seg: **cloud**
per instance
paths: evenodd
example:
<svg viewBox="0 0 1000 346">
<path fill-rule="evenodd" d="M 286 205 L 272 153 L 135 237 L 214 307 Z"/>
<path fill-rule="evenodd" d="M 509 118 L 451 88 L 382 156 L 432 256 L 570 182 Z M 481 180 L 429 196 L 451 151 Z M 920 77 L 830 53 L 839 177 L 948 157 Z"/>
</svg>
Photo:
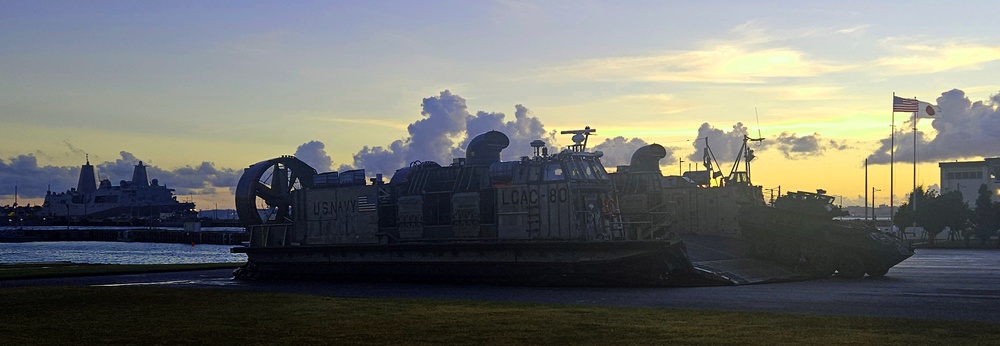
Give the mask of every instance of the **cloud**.
<svg viewBox="0 0 1000 346">
<path fill-rule="evenodd" d="M 620 136 L 612 138 L 608 138 L 599 144 L 593 147 L 593 151 L 600 151 L 604 153 L 601 159 L 603 165 L 609 169 L 613 169 L 617 166 L 622 165 L 629 165 L 632 156 L 637 149 L 649 145 L 646 141 L 640 138 L 632 138 L 630 139 Z M 666 147 L 666 156 L 660 160 L 660 165 L 668 165 L 672 162 L 674 162 L 678 159 L 673 157 L 673 151 L 677 148 Z"/>
<path fill-rule="evenodd" d="M 6 161 L 0 158 L 0 181 L 4 182 L 0 189 L 0 195 L 10 196 L 14 195 L 14 187 L 17 186 L 19 197 L 34 198 L 44 197 L 49 185 L 54 188 L 63 187 L 67 189 L 71 187 L 76 188 L 79 170 L 71 167 L 39 166 L 37 159 L 34 155 L 29 154 L 10 158 Z"/>
<path fill-rule="evenodd" d="M 845 142 L 829 139 L 824 139 L 820 134 L 816 133 L 805 136 L 799 136 L 795 133 L 783 132 L 774 140 L 776 148 L 787 158 L 792 160 L 816 156 L 821 156 L 827 150 L 846 150 L 851 148 Z"/>
<path fill-rule="evenodd" d="M 455 156 L 463 156 L 469 141 L 477 135 L 493 130 L 506 134 L 510 140 L 510 146 L 502 151 L 502 156 L 508 160 L 516 159 L 520 157 L 533 155 L 533 148 L 528 144 L 535 140 L 544 140 L 549 147 L 557 145 L 553 134 L 548 133 L 539 119 L 530 115 L 529 109 L 519 103 L 515 108 L 515 115 L 513 120 L 505 121 L 506 115 L 502 113 L 491 113 L 480 111 L 474 116 L 469 118 L 466 125 L 466 137 L 461 143 L 459 148 L 455 148 L 454 152 Z"/>
<path fill-rule="evenodd" d="M 337 170 L 342 171 L 358 168 L 366 169 L 368 173 L 374 174 L 379 173 L 391 176 L 392 172 L 404 166 L 404 161 L 403 154 L 407 149 L 404 140 L 396 140 L 386 147 L 378 146 L 372 147 L 364 146 L 357 154 L 353 155 L 353 165 L 343 165 Z"/>
<path fill-rule="evenodd" d="M 555 145 L 553 134 L 549 133 L 539 119 L 530 115 L 530 110 L 522 105 L 516 105 L 514 119 L 508 121 L 504 113 L 479 111 L 474 115 L 470 114 L 464 98 L 445 90 L 437 96 L 423 99 L 421 114 L 425 117 L 407 126 L 409 137 L 394 141 L 386 146 L 366 146 L 353 156 L 353 165 L 341 165 L 340 170 L 349 169 L 353 167 L 366 169 L 369 174 L 381 173 L 388 175 L 414 161 L 433 161 L 443 164 L 449 164 L 454 157 L 464 157 L 466 145 L 472 137 L 491 130 L 495 130 L 505 133 L 510 139 L 511 145 L 501 153 L 505 161 L 532 155 L 532 148 L 527 144 L 536 139 L 546 140 L 550 147 Z"/>
<path fill-rule="evenodd" d="M 217 168 L 212 162 L 203 162 L 194 166 L 186 166 L 174 169 L 164 169 L 152 164 L 148 161 L 143 161 L 147 171 L 147 176 L 150 180 L 157 179 L 160 185 L 164 185 L 174 189 L 177 195 L 202 195 L 215 193 L 216 188 L 225 188 L 233 191 L 243 172 L 242 169 Z M 127 151 L 120 151 L 120 157 L 112 162 L 104 162 L 95 164 L 99 180 L 108 179 L 115 185 L 119 185 L 121 180 L 131 180 L 134 168 L 141 160 Z"/>
<path fill-rule="evenodd" d="M 880 75 L 914 75 L 956 70 L 975 70 L 988 63 L 1000 60 L 1000 46 L 963 42 L 916 42 L 909 38 L 892 38 L 882 41 L 889 55 L 860 62 L 819 58 L 805 49 L 786 43 L 793 40 L 808 40 L 815 35 L 834 35 L 846 38 L 865 34 L 870 25 L 812 30 L 791 33 L 768 30 L 752 21 L 730 30 L 734 38 L 708 42 L 701 49 L 667 51 L 656 54 L 600 57 L 549 68 L 536 74 L 548 80 L 559 79 L 572 81 L 635 82 L 741 83 L 761 84 L 777 79 L 817 77 L 839 72 L 855 71 Z"/>
<path fill-rule="evenodd" d="M 75 156 L 84 156 L 88 154 L 88 153 L 83 150 L 76 147 L 71 143 L 67 141 L 64 140 L 63 142 L 67 147 L 67 148 L 71 151 L 65 154 L 68 156 L 72 155 L 71 154 Z"/>
<path fill-rule="evenodd" d="M 739 122 L 732 126 L 732 130 L 728 132 L 714 127 L 706 122 L 701 125 L 698 130 L 698 135 L 691 145 L 696 149 L 687 157 L 690 162 L 704 162 L 706 145 L 711 151 L 717 160 L 721 160 L 721 165 L 727 165 L 734 161 L 739 150 L 742 146 L 744 137 L 748 135 L 748 128 Z M 715 166 L 717 162 L 712 162 L 714 171 L 723 170 L 723 168 Z"/>
<path fill-rule="evenodd" d="M 397 169 L 405 166 L 414 161 L 435 161 L 439 163 L 447 163 L 451 161 L 451 155 L 455 146 L 454 138 L 462 136 L 466 128 L 466 123 L 472 116 L 468 113 L 465 99 L 453 94 L 448 90 L 443 90 L 438 97 L 423 98 L 421 114 L 425 117 L 410 124 L 407 128 L 409 135 L 406 139 L 394 141 L 386 147 L 379 146 L 371 147 L 366 146 L 354 156 L 354 167 L 365 168 L 370 174 L 379 173 L 390 175 Z M 348 168 L 348 165 L 342 165 L 341 170 Z"/>
<path fill-rule="evenodd" d="M 106 179 L 111 180 L 115 185 L 121 180 L 130 180 L 134 171 L 134 166 L 141 161 L 131 153 L 126 151 L 120 151 L 119 154 L 121 156 L 114 161 L 98 163 L 94 164 L 96 168 L 98 180 L 102 180 Z M 148 174 L 151 169 L 147 168 L 147 177 L 154 178 Z M 147 161 L 143 164 L 148 166 L 151 163 Z"/>
<path fill-rule="evenodd" d="M 846 96 L 843 92 L 848 89 L 843 86 L 826 84 L 812 83 L 807 83 L 803 84 L 763 85 L 753 87 L 753 92 L 759 95 L 766 95 L 774 100 L 791 101 L 815 101 L 820 100 L 824 101 L 843 100 Z"/>
<path fill-rule="evenodd" d="M 406 126 L 394 121 L 375 119 L 352 119 L 340 118 L 328 116 L 327 116 L 313 118 L 316 120 L 353 124 L 369 125 L 373 126 L 382 127 L 401 130 L 406 128 Z"/>
<path fill-rule="evenodd" d="M 843 70 L 848 67 L 826 62 L 812 60 L 803 52 L 790 48 L 754 48 L 737 45 L 719 45 L 708 49 L 674 52 L 652 56 L 622 57 L 587 60 L 571 65 L 553 68 L 549 73 L 559 77 L 574 79 L 609 81 L 680 82 L 729 83 L 763 83 L 767 78 L 811 77 Z"/>
<path fill-rule="evenodd" d="M 320 172 L 326 172 L 331 169 L 333 162 L 331 158 L 325 151 L 325 144 L 317 140 L 313 140 L 299 146 L 295 152 L 294 156 L 313 167 L 315 169 Z"/>
<path fill-rule="evenodd" d="M 918 162 L 937 162 L 957 159 L 1000 156 L 1000 121 L 1000 94 L 996 94 L 984 101 L 970 101 L 963 90 L 955 89 L 943 93 L 935 100 L 942 113 L 930 122 L 936 133 L 932 136 L 918 129 L 922 126 L 926 127 L 928 119 L 921 119 L 915 134 L 904 129 L 911 128 L 912 120 L 905 121 L 903 126 L 898 126 L 895 138 L 895 160 L 901 162 L 913 162 L 914 135 L 916 141 Z M 870 164 L 886 164 L 890 162 L 891 138 L 887 137 L 880 140 L 880 147 L 868 157 Z"/>
<path fill-rule="evenodd" d="M 7 160 L 0 159 L 0 181 L 17 183 L 19 196 L 27 198 L 40 198 L 45 196 L 46 191 L 60 192 L 76 188 L 79 177 L 80 167 L 39 166 L 35 155 L 21 155 Z M 242 169 L 220 169 L 210 162 L 203 162 L 195 166 L 187 166 L 175 169 L 163 169 L 144 161 L 147 168 L 147 176 L 151 179 L 157 179 L 160 185 L 165 185 L 176 190 L 177 195 L 189 195 L 214 194 L 219 187 L 233 191 L 242 173 Z M 140 160 L 128 151 L 120 151 L 120 157 L 114 161 L 93 163 L 99 180 L 107 179 L 117 186 L 123 180 L 131 180 L 134 167 Z M 0 195 L 13 195 L 13 186 L 0 188 Z"/>
<path fill-rule="evenodd" d="M 705 153 L 706 140 L 712 152 L 721 165 L 727 165 L 735 161 L 743 144 L 744 137 L 749 136 L 748 128 L 740 122 L 732 126 L 732 130 L 728 132 L 714 127 L 708 123 L 703 123 L 698 131 L 698 136 L 692 143 L 695 149 L 687 158 L 695 162 L 703 162 Z M 797 133 L 783 132 L 776 138 L 766 138 L 762 141 L 754 143 L 752 149 L 756 151 L 771 149 L 777 149 L 785 158 L 794 160 L 823 155 L 828 150 L 846 150 L 852 148 L 844 142 L 832 139 L 827 139 L 817 133 L 800 137 Z M 720 170 L 719 166 L 713 169 Z"/>
<path fill-rule="evenodd" d="M 903 54 L 879 59 L 874 65 L 881 70 L 888 69 L 896 74 L 910 75 L 915 74 L 925 74 L 953 70 L 964 70 L 977 69 L 982 65 L 989 62 L 1000 60 L 1000 46 L 991 46 L 949 43 L 935 46 L 929 45 L 906 45 L 899 48 L 905 51 Z"/>
<path fill-rule="evenodd" d="M 871 25 L 857 25 L 854 26 L 843 28 L 836 31 L 838 33 L 848 35 L 858 35 L 866 33 L 871 27 Z"/>
</svg>

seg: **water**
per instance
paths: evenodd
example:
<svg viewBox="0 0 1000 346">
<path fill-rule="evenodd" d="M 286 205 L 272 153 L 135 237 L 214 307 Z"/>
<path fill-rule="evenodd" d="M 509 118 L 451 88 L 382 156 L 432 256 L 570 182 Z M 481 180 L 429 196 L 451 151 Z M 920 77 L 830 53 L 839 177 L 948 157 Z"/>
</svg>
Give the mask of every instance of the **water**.
<svg viewBox="0 0 1000 346">
<path fill-rule="evenodd" d="M 44 242 L 0 243 L 0 263 L 27 263 L 65 261 L 75 263 L 106 264 L 169 264 L 192 263 L 235 263 L 246 262 L 247 258 L 245 254 L 230 254 L 231 245 L 198 245 L 162 243 L 71 241 L 69 242 Z"/>
<path fill-rule="evenodd" d="M 0 230 L 30 230 L 49 231 L 72 230 L 79 230 L 83 231 L 90 230 L 117 230 L 121 231 L 128 230 L 139 230 L 152 229 L 178 231 L 183 231 L 184 227 L 156 227 L 134 226 L 78 226 L 75 225 L 71 226 L 0 226 Z M 201 227 L 200 231 L 233 232 L 243 232 L 246 230 L 242 227 Z"/>
</svg>

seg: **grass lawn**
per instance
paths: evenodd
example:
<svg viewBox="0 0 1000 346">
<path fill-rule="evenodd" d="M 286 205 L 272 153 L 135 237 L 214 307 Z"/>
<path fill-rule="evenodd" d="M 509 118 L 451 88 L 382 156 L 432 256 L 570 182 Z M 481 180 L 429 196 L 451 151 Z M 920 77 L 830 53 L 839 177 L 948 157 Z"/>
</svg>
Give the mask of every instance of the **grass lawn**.
<svg viewBox="0 0 1000 346">
<path fill-rule="evenodd" d="M 860 345 L 956 345 L 997 344 L 1000 340 L 1000 325 L 986 323 L 799 315 L 767 313 L 700 311 L 638 308 L 621 308 L 404 299 L 367 299 L 252 292 L 234 290 L 142 287 L 35 287 L 0 289 L 0 344 L 18 345 L 87 344 L 234 344 L 321 345 L 370 344 L 379 345 L 462 344 L 578 344 L 603 345 L 666 344 L 707 345 L 729 344 Z"/>
<path fill-rule="evenodd" d="M 82 264 L 58 262 L 52 263 L 6 264 L 0 264 L 0 280 L 76 276 L 120 274 L 148 272 L 180 271 L 187 270 L 236 268 L 244 263 L 218 263 L 196 264 L 171 264 L 137 265 L 89 264 Z"/>
</svg>

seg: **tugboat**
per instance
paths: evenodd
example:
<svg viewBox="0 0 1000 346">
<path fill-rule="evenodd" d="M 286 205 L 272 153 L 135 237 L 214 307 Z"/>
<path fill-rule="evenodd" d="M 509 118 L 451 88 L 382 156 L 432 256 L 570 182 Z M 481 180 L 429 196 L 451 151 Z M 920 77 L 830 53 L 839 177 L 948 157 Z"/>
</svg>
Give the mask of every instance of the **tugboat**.
<svg viewBox="0 0 1000 346">
<path fill-rule="evenodd" d="M 587 137 L 597 130 L 589 128 L 561 132 L 573 135 L 574 144 L 551 156 L 542 140 L 531 142 L 535 155 L 502 162 L 501 151 L 509 145 L 509 137 L 495 130 L 478 135 L 469 142 L 465 158 L 456 158 L 449 166 L 430 161 L 417 161 L 395 171 L 387 184 L 380 173 L 367 181 L 364 170 L 321 173 L 295 157 L 285 156 L 256 163 L 247 168 L 236 188 L 237 213 L 250 234 L 249 246 L 233 248 L 231 252 L 248 254 L 248 263 L 233 274 L 237 279 L 296 278 L 339 280 L 394 280 L 469 281 L 511 284 L 625 286 L 680 285 L 695 277 L 683 243 L 651 223 L 628 223 L 610 204 L 618 198 L 613 184 L 600 160 L 602 153 L 586 151 Z"/>
</svg>

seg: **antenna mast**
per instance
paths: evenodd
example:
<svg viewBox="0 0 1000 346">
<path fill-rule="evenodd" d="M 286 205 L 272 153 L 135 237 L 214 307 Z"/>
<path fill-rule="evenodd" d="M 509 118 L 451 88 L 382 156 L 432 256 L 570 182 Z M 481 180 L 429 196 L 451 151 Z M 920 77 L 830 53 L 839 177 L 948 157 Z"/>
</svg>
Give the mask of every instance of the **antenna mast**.
<svg viewBox="0 0 1000 346">
<path fill-rule="evenodd" d="M 763 138 L 761 134 L 761 130 L 759 122 L 759 115 L 757 111 L 757 107 L 755 105 L 755 116 L 758 128 L 758 139 L 756 140 L 762 140 Z"/>
<path fill-rule="evenodd" d="M 582 130 L 566 130 L 559 132 L 562 134 L 573 134 L 572 141 L 573 139 L 574 144 L 569 146 L 570 150 L 574 152 L 584 152 L 586 149 L 587 141 L 590 134 L 596 132 L 596 129 L 591 129 L 588 125 Z"/>
</svg>

